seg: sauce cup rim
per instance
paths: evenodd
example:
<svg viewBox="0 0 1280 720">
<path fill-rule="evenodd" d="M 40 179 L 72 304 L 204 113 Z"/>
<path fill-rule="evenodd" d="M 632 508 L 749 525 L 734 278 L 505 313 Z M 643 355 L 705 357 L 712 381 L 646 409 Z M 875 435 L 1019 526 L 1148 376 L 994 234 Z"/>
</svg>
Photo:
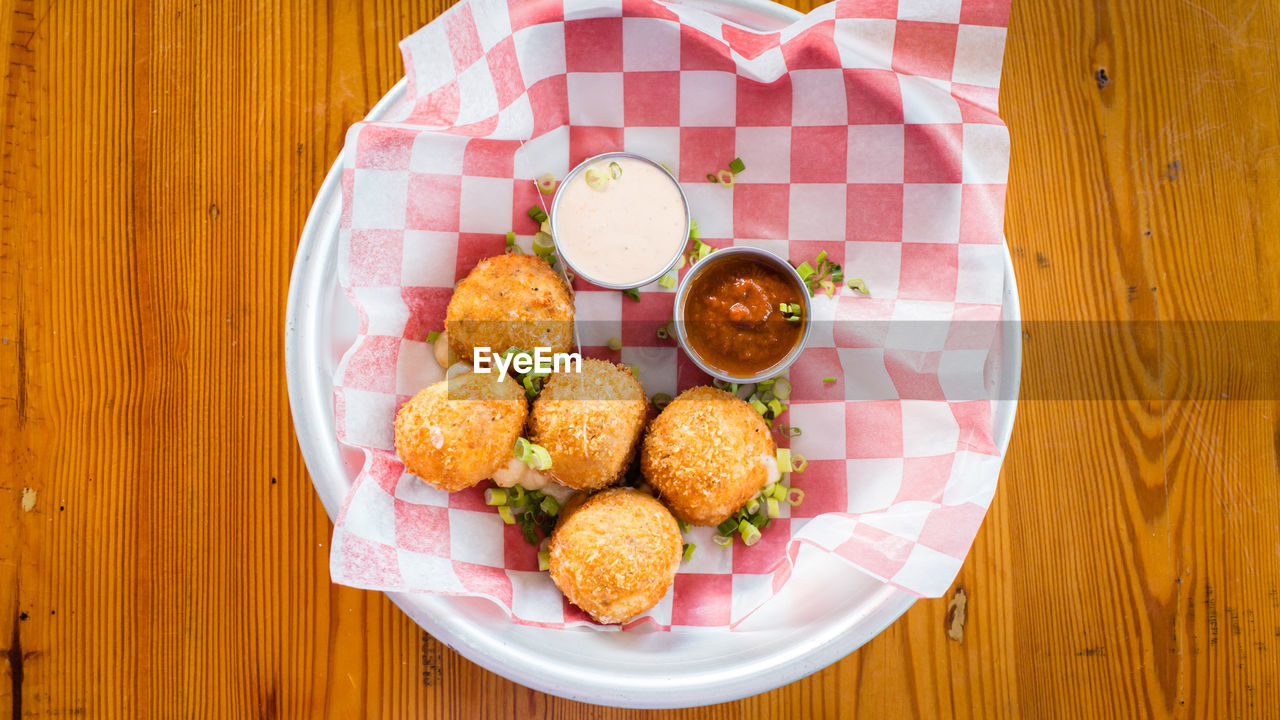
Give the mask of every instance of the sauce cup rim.
<svg viewBox="0 0 1280 720">
<path fill-rule="evenodd" d="M 682 351 L 703 371 L 722 381 L 740 384 L 755 383 L 781 375 L 800 357 L 808 343 L 812 327 L 812 304 L 808 289 L 798 272 L 788 261 L 774 253 L 760 248 L 745 246 L 737 246 L 715 250 L 694 264 L 677 285 L 673 308 L 673 322 L 677 343 Z M 747 376 L 736 376 L 715 368 L 704 361 L 689 344 L 684 325 L 684 309 L 690 285 L 709 265 L 736 256 L 745 256 L 763 260 L 783 271 L 800 291 L 803 308 L 803 327 L 801 336 L 786 356 L 762 372 Z"/>
<path fill-rule="evenodd" d="M 635 289 L 655 282 L 675 268 L 687 245 L 691 227 L 692 218 L 687 197 L 681 184 L 675 176 L 662 164 L 646 156 L 626 151 L 612 151 L 595 155 L 580 162 L 571 169 L 560 182 L 548 213 L 548 225 L 559 256 L 574 272 L 580 278 L 601 288 L 619 290 Z M 644 162 L 658 169 L 668 177 L 679 193 L 684 211 L 684 242 L 680 243 L 667 264 L 661 271 L 640 281 L 619 284 L 603 282 L 582 271 L 559 245 L 557 238 L 557 223 L 558 211 L 563 193 L 559 191 L 580 174 L 590 165 L 601 160 L 614 157 L 626 157 Z"/>
</svg>

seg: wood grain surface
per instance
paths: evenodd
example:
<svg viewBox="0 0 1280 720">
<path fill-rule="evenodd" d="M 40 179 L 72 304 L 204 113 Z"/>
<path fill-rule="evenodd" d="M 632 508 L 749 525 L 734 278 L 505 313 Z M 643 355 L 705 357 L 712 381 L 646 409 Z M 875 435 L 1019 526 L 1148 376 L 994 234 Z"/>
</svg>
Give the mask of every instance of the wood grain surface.
<svg viewBox="0 0 1280 720">
<path fill-rule="evenodd" d="M 425 634 L 380 594 L 330 585 L 326 568 L 331 525 L 310 485 L 290 421 L 283 367 L 283 317 L 293 255 L 311 201 L 345 133 L 403 73 L 395 42 L 438 14 L 446 3 L 385 0 L 87 3 L 9 0 L 0 9 L 4 53 L 0 172 L 0 717 L 617 718 L 652 715 L 583 705 L 531 691 L 478 668 Z M 748 700 L 667 714 L 687 718 L 1272 718 L 1280 716 L 1280 394 L 1275 326 L 1280 313 L 1280 5 L 1256 0 L 1014 0 L 1000 107 L 1014 140 L 1006 226 L 1026 318 L 1024 396 L 998 495 L 951 594 L 921 603 L 864 648 L 810 678 Z M 1229 346 L 1170 329 L 1257 320 Z M 1120 330 L 1075 338 L 1051 321 L 1116 321 Z M 1228 380 L 1205 391 L 1206 367 Z"/>
</svg>

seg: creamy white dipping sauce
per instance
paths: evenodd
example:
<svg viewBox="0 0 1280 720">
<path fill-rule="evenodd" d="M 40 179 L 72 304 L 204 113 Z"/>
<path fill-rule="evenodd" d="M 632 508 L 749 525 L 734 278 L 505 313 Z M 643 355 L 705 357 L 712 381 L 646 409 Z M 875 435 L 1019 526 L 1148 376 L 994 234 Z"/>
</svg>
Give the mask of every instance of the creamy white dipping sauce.
<svg viewBox="0 0 1280 720">
<path fill-rule="evenodd" d="M 562 187 L 556 201 L 553 222 L 554 241 L 561 256 L 585 279 L 608 285 L 633 287 L 653 279 L 667 268 L 686 244 L 688 223 L 683 195 L 677 183 L 660 168 L 640 159 L 623 156 L 601 158 L 584 167 Z M 607 179 L 596 188 L 587 183 L 589 169 Z M 610 166 L 616 162 L 620 175 L 613 179 Z"/>
</svg>

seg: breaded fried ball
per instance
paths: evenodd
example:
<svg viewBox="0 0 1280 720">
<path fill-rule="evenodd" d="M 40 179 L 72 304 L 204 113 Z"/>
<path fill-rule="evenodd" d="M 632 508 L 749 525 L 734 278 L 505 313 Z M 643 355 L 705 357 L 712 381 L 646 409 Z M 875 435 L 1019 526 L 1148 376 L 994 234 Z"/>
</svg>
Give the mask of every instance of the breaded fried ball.
<svg viewBox="0 0 1280 720">
<path fill-rule="evenodd" d="M 718 525 L 752 498 L 769 479 L 771 466 L 776 467 L 776 447 L 765 421 L 744 401 L 729 392 L 703 386 L 687 390 L 674 399 L 651 423 L 643 444 L 641 466 L 643 474 L 679 519 L 694 525 Z"/>
<path fill-rule="evenodd" d="M 592 495 L 576 508 L 563 511 L 551 538 L 549 567 L 551 578 L 569 600 L 601 623 L 610 624 L 626 622 L 657 604 L 670 588 L 682 559 L 683 541 L 677 522 L 668 510 L 653 497 L 631 488 L 614 488 Z"/>
<path fill-rule="evenodd" d="M 569 352 L 573 345 L 574 307 L 569 287 L 545 261 L 533 255 L 507 254 L 482 259 L 455 290 L 446 309 L 446 331 L 450 348 L 465 362 L 472 363 L 474 347 L 488 347 L 492 353 L 499 354 L 513 346 L 531 352 L 537 347 L 548 347 L 553 352 Z"/>
<path fill-rule="evenodd" d="M 553 460 L 549 473 L 562 484 L 578 490 L 595 490 L 614 484 L 622 477 L 634 456 L 648 412 L 648 403 L 641 384 L 627 367 L 596 359 L 585 358 L 582 362 L 581 372 L 559 372 L 552 375 L 533 404 L 530 416 L 530 440 L 546 448 Z"/>
<path fill-rule="evenodd" d="M 398 454 L 408 471 L 435 487 L 452 492 L 464 489 L 490 477 L 512 457 L 514 443 L 524 427 L 528 405 L 523 389 L 515 381 L 496 382 L 497 374 L 465 373 L 424 388 L 400 408 L 395 421 L 395 442 Z"/>
</svg>

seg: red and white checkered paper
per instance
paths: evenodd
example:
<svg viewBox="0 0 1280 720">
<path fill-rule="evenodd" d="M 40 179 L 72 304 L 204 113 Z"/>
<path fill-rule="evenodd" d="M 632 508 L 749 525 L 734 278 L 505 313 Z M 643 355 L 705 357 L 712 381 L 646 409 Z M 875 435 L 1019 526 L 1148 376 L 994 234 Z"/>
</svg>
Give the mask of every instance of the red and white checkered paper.
<svg viewBox="0 0 1280 720">
<path fill-rule="evenodd" d="M 589 623 L 537 569 L 536 552 L 482 500 L 483 486 L 452 494 L 434 490 L 405 472 L 393 449 L 393 418 L 401 402 L 442 375 L 425 335 L 441 327 L 452 286 L 481 258 L 502 253 L 509 229 L 526 239 L 537 230 L 525 209 L 543 202 L 532 179 L 548 171 L 559 178 L 585 157 L 615 149 L 640 153 L 667 164 L 681 179 L 705 243 L 761 246 L 798 262 L 823 252 L 872 288 L 870 299 L 843 287 L 836 298 L 815 298 L 815 333 L 791 374 L 793 404 L 780 422 L 804 429 L 791 447 L 811 460 L 790 482 L 807 494 L 752 547 L 717 548 L 707 527 L 691 531 L 698 548 L 665 598 L 641 620 L 664 630 L 673 626 L 734 626 L 786 583 L 802 542 L 844 558 L 852 567 L 923 597 L 943 594 L 960 568 L 995 490 L 1000 461 L 981 369 L 996 340 L 996 323 L 956 325 L 957 320 L 999 320 L 1002 290 L 1002 229 L 1009 137 L 995 110 L 1009 0 L 843 0 L 820 7 L 784 30 L 759 34 L 692 7 L 641 0 L 465 0 L 402 42 L 409 92 L 384 120 L 358 123 L 349 131 L 344 159 L 339 277 L 361 316 L 360 334 L 335 373 L 338 440 L 364 450 L 366 461 L 336 521 L 330 569 L 335 582 L 373 589 L 490 597 L 520 623 L 557 627 Z M 647 393 L 672 392 L 709 381 L 656 329 L 672 316 L 673 292 L 654 285 L 642 289 L 640 303 L 577 280 L 575 300 L 585 354 L 636 364 Z M 704 179 L 737 155 L 747 167 L 731 190 Z M 933 320 L 935 332 L 896 332 L 901 322 Z M 622 337 L 620 354 L 605 347 L 610 336 Z"/>
</svg>

